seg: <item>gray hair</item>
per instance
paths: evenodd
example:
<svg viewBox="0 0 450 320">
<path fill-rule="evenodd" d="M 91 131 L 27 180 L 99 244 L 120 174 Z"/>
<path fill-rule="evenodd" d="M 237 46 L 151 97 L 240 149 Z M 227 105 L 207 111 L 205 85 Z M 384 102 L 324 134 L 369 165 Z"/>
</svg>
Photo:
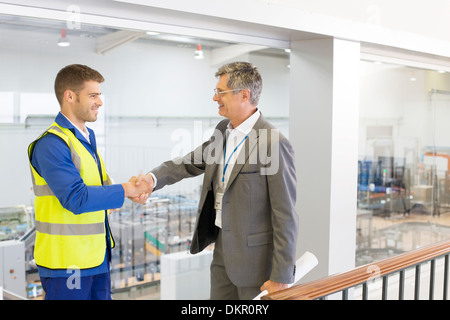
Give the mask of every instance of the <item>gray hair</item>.
<svg viewBox="0 0 450 320">
<path fill-rule="evenodd" d="M 227 74 L 228 76 L 227 86 L 231 89 L 250 89 L 250 101 L 255 107 L 258 103 L 262 89 L 262 79 L 260 74 L 257 68 L 250 63 L 246 62 L 234 62 L 225 65 L 219 68 L 215 75 L 217 77 Z"/>
</svg>

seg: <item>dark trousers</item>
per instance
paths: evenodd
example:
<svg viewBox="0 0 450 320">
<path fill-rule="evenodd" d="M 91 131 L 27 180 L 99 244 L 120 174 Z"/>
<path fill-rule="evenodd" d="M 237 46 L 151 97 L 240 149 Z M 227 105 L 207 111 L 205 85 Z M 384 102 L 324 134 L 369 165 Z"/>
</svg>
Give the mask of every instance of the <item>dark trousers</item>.
<svg viewBox="0 0 450 320">
<path fill-rule="evenodd" d="M 43 289 L 45 292 L 45 300 L 111 300 L 111 284 L 110 273 L 108 272 L 97 275 L 79 277 L 78 279 L 72 278 L 64 278 L 60 277 L 52 278 L 41 277 L 41 281 Z"/>
</svg>

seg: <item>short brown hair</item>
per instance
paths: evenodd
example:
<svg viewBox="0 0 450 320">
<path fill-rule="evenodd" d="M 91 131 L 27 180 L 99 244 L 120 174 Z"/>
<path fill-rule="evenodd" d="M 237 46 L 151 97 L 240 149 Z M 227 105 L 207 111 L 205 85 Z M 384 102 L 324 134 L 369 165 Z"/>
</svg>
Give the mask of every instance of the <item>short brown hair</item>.
<svg viewBox="0 0 450 320">
<path fill-rule="evenodd" d="M 100 83 L 104 81 L 104 77 L 97 71 L 87 66 L 78 64 L 73 64 L 65 67 L 59 71 L 56 77 L 54 86 L 55 94 L 61 107 L 65 90 L 71 90 L 77 93 L 81 91 L 84 87 L 84 83 L 87 81 L 96 81 Z"/>
</svg>

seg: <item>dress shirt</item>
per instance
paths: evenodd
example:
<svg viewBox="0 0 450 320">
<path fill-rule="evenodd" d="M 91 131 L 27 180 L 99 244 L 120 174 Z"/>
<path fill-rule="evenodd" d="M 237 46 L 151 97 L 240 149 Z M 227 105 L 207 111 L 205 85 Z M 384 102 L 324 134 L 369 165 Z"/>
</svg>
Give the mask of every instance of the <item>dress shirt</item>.
<svg viewBox="0 0 450 320">
<path fill-rule="evenodd" d="M 259 118 L 260 114 L 260 110 L 258 110 L 254 113 L 242 123 L 234 129 L 230 122 L 228 125 L 226 142 L 225 157 L 223 153 L 220 160 L 214 185 L 214 191 L 216 195 L 218 191 L 222 193 L 225 189 L 237 158 L 239 158 L 239 154 L 245 144 L 246 135 L 248 135 Z M 220 229 L 222 226 L 222 210 L 216 210 L 216 216 L 215 223 Z M 227 170 L 224 171 L 225 165 Z"/>
</svg>

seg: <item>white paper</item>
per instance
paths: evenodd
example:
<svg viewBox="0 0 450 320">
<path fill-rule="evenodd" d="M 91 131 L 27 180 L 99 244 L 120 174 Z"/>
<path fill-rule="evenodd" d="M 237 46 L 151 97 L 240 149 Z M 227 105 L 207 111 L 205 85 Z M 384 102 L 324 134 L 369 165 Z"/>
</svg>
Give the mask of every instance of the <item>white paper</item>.
<svg viewBox="0 0 450 320">
<path fill-rule="evenodd" d="M 294 282 L 288 285 L 288 287 L 290 287 L 295 284 L 309 272 L 318 264 L 318 261 L 315 255 L 308 251 L 306 251 L 296 262 L 295 267 L 296 265 L 296 271 L 295 275 Z M 261 297 L 267 294 L 268 294 L 267 290 L 264 290 L 257 296 L 252 300 L 260 300 Z"/>
</svg>

